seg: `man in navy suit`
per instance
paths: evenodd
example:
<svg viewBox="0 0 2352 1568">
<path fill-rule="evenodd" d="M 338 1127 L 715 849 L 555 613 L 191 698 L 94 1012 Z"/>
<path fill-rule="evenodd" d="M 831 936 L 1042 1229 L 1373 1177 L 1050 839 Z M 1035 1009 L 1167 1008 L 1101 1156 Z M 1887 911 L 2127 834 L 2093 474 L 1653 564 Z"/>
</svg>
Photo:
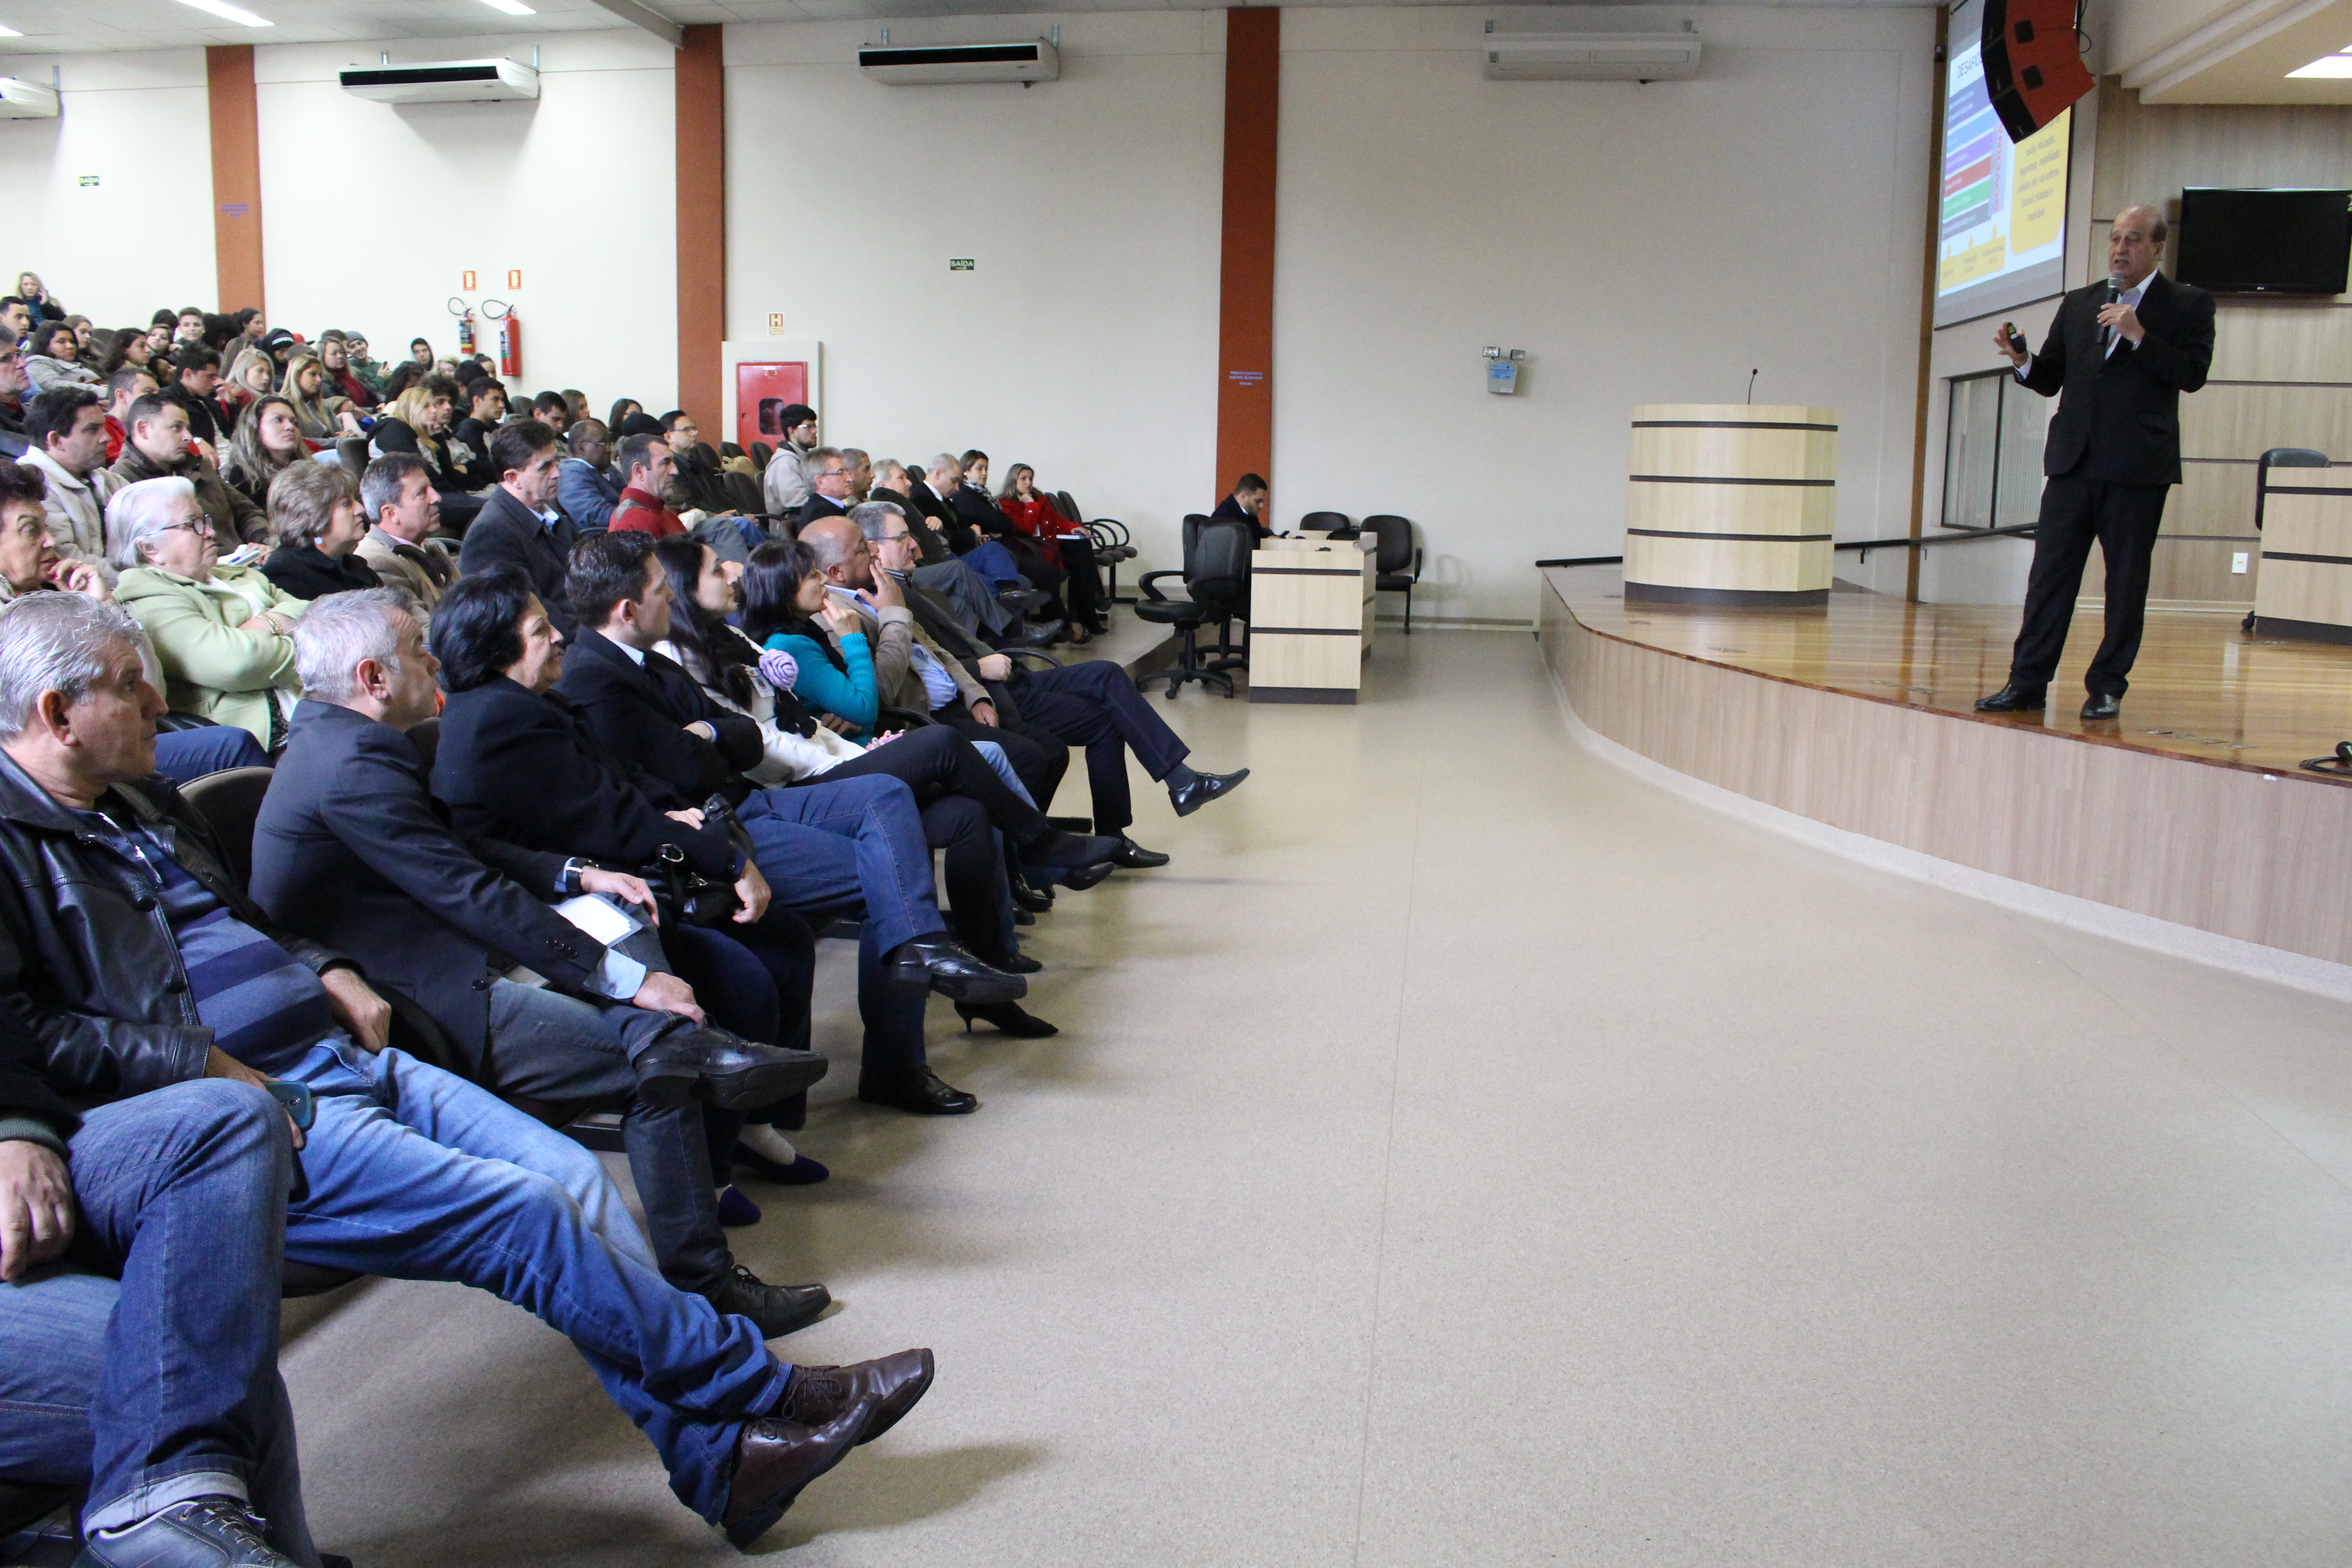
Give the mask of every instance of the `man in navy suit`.
<svg viewBox="0 0 2352 1568">
<path fill-rule="evenodd" d="M 2160 209 L 2141 205 L 2126 208 L 2112 223 L 2108 252 L 2111 279 L 2066 294 L 2040 353 L 2026 355 L 1997 327 L 1994 341 L 2027 388 L 2061 401 L 2046 434 L 2045 482 L 2022 619 L 2007 684 L 1975 705 L 1980 712 L 2040 710 L 2063 649 L 2091 543 L 2099 542 L 2105 561 L 2105 633 L 2086 675 L 2085 720 L 2114 720 L 2141 640 L 2151 557 L 2168 487 L 2181 481 L 2178 398 L 2205 384 L 2215 342 L 2215 306 L 2210 294 L 2156 271 L 2168 226 Z"/>
</svg>

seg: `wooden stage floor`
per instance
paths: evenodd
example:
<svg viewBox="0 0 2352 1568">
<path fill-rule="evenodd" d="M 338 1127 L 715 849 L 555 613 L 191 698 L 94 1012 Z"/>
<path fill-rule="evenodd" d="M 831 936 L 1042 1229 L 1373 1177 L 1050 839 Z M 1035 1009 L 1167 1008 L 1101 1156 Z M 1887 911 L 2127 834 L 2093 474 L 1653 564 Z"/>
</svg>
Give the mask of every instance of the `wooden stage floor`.
<svg viewBox="0 0 2352 1568">
<path fill-rule="evenodd" d="M 1547 568 L 1547 575 L 1580 622 L 1592 632 L 1716 665 L 1893 704 L 1937 710 L 1999 726 L 2041 728 L 2087 742 L 2259 771 L 2297 773 L 2300 760 L 2324 755 L 2352 735 L 2352 647 L 2254 637 L 2241 631 L 2242 614 L 2152 609 L 2119 721 L 2086 723 L 2079 719 L 2084 670 L 2100 637 L 2100 614 L 2094 606 L 2078 610 L 2045 714 L 1976 715 L 1972 702 L 2003 684 L 2020 614 L 2018 607 L 1917 605 L 1874 593 L 1834 591 L 1825 609 L 1729 609 L 1624 604 L 1615 567 Z"/>
</svg>

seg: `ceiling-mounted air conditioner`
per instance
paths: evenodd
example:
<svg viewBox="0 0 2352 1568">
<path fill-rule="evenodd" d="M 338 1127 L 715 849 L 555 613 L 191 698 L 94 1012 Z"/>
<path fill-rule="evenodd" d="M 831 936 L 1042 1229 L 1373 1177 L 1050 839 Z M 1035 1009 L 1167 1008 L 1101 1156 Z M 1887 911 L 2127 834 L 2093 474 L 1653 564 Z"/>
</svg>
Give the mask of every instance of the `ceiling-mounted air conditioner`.
<svg viewBox="0 0 2352 1568">
<path fill-rule="evenodd" d="M 888 85 L 929 85 L 949 83 L 1051 81 L 1059 78 L 1058 47 L 1050 41 L 1039 39 L 1020 43 L 861 47 L 858 66 L 868 77 Z"/>
<path fill-rule="evenodd" d="M 501 58 L 347 68 L 339 72 L 342 89 L 362 97 L 390 103 L 404 103 L 536 100 L 540 95 L 538 69 L 509 59 Z"/>
<path fill-rule="evenodd" d="M 57 118 L 60 112 L 59 94 L 49 87 L 10 77 L 0 77 L 0 119 Z"/>
<path fill-rule="evenodd" d="M 1702 52 L 1701 38 L 1694 32 L 1635 34 L 1502 33 L 1489 31 L 1483 38 L 1485 77 L 1497 80 L 1651 80 L 1691 79 L 1698 76 Z"/>
</svg>

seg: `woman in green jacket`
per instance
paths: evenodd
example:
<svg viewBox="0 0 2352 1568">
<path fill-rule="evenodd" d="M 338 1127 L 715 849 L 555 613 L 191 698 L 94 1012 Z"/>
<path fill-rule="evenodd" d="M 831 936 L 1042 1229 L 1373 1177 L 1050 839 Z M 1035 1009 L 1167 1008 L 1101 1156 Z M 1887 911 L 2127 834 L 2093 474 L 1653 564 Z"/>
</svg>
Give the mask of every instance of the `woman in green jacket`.
<svg viewBox="0 0 2352 1568">
<path fill-rule="evenodd" d="M 217 564 L 218 544 L 188 479 L 174 477 L 135 482 L 114 494 L 107 507 L 109 556 L 121 573 L 114 595 L 144 628 L 165 674 L 167 707 L 246 729 L 273 753 L 284 744 L 288 717 L 300 689 L 289 631 L 306 606 L 248 566 Z"/>
</svg>

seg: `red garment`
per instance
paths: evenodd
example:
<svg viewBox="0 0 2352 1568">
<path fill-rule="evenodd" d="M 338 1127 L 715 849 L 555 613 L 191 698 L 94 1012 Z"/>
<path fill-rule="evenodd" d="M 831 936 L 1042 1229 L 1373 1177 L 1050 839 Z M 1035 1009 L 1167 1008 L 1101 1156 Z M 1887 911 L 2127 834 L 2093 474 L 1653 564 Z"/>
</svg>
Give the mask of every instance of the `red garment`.
<svg viewBox="0 0 2352 1568">
<path fill-rule="evenodd" d="M 660 499 L 633 486 L 625 489 L 609 525 L 612 531 L 645 531 L 657 540 L 685 533 L 687 530 L 681 521 L 664 506 Z"/>
<path fill-rule="evenodd" d="M 106 464 L 110 467 L 119 459 L 123 446 L 127 438 L 127 434 L 118 420 L 109 414 L 104 420 L 107 439 Z"/>
<path fill-rule="evenodd" d="M 1059 512 L 1054 502 L 1039 491 L 1031 500 L 1024 502 L 1009 495 L 999 499 L 998 506 L 1023 534 L 1041 540 L 1051 540 L 1068 531 L 1071 525 Z"/>
<path fill-rule="evenodd" d="M 334 374 L 334 383 L 342 395 L 350 398 L 358 408 L 364 409 L 373 405 L 373 396 L 351 371 L 347 368 Z"/>
</svg>

